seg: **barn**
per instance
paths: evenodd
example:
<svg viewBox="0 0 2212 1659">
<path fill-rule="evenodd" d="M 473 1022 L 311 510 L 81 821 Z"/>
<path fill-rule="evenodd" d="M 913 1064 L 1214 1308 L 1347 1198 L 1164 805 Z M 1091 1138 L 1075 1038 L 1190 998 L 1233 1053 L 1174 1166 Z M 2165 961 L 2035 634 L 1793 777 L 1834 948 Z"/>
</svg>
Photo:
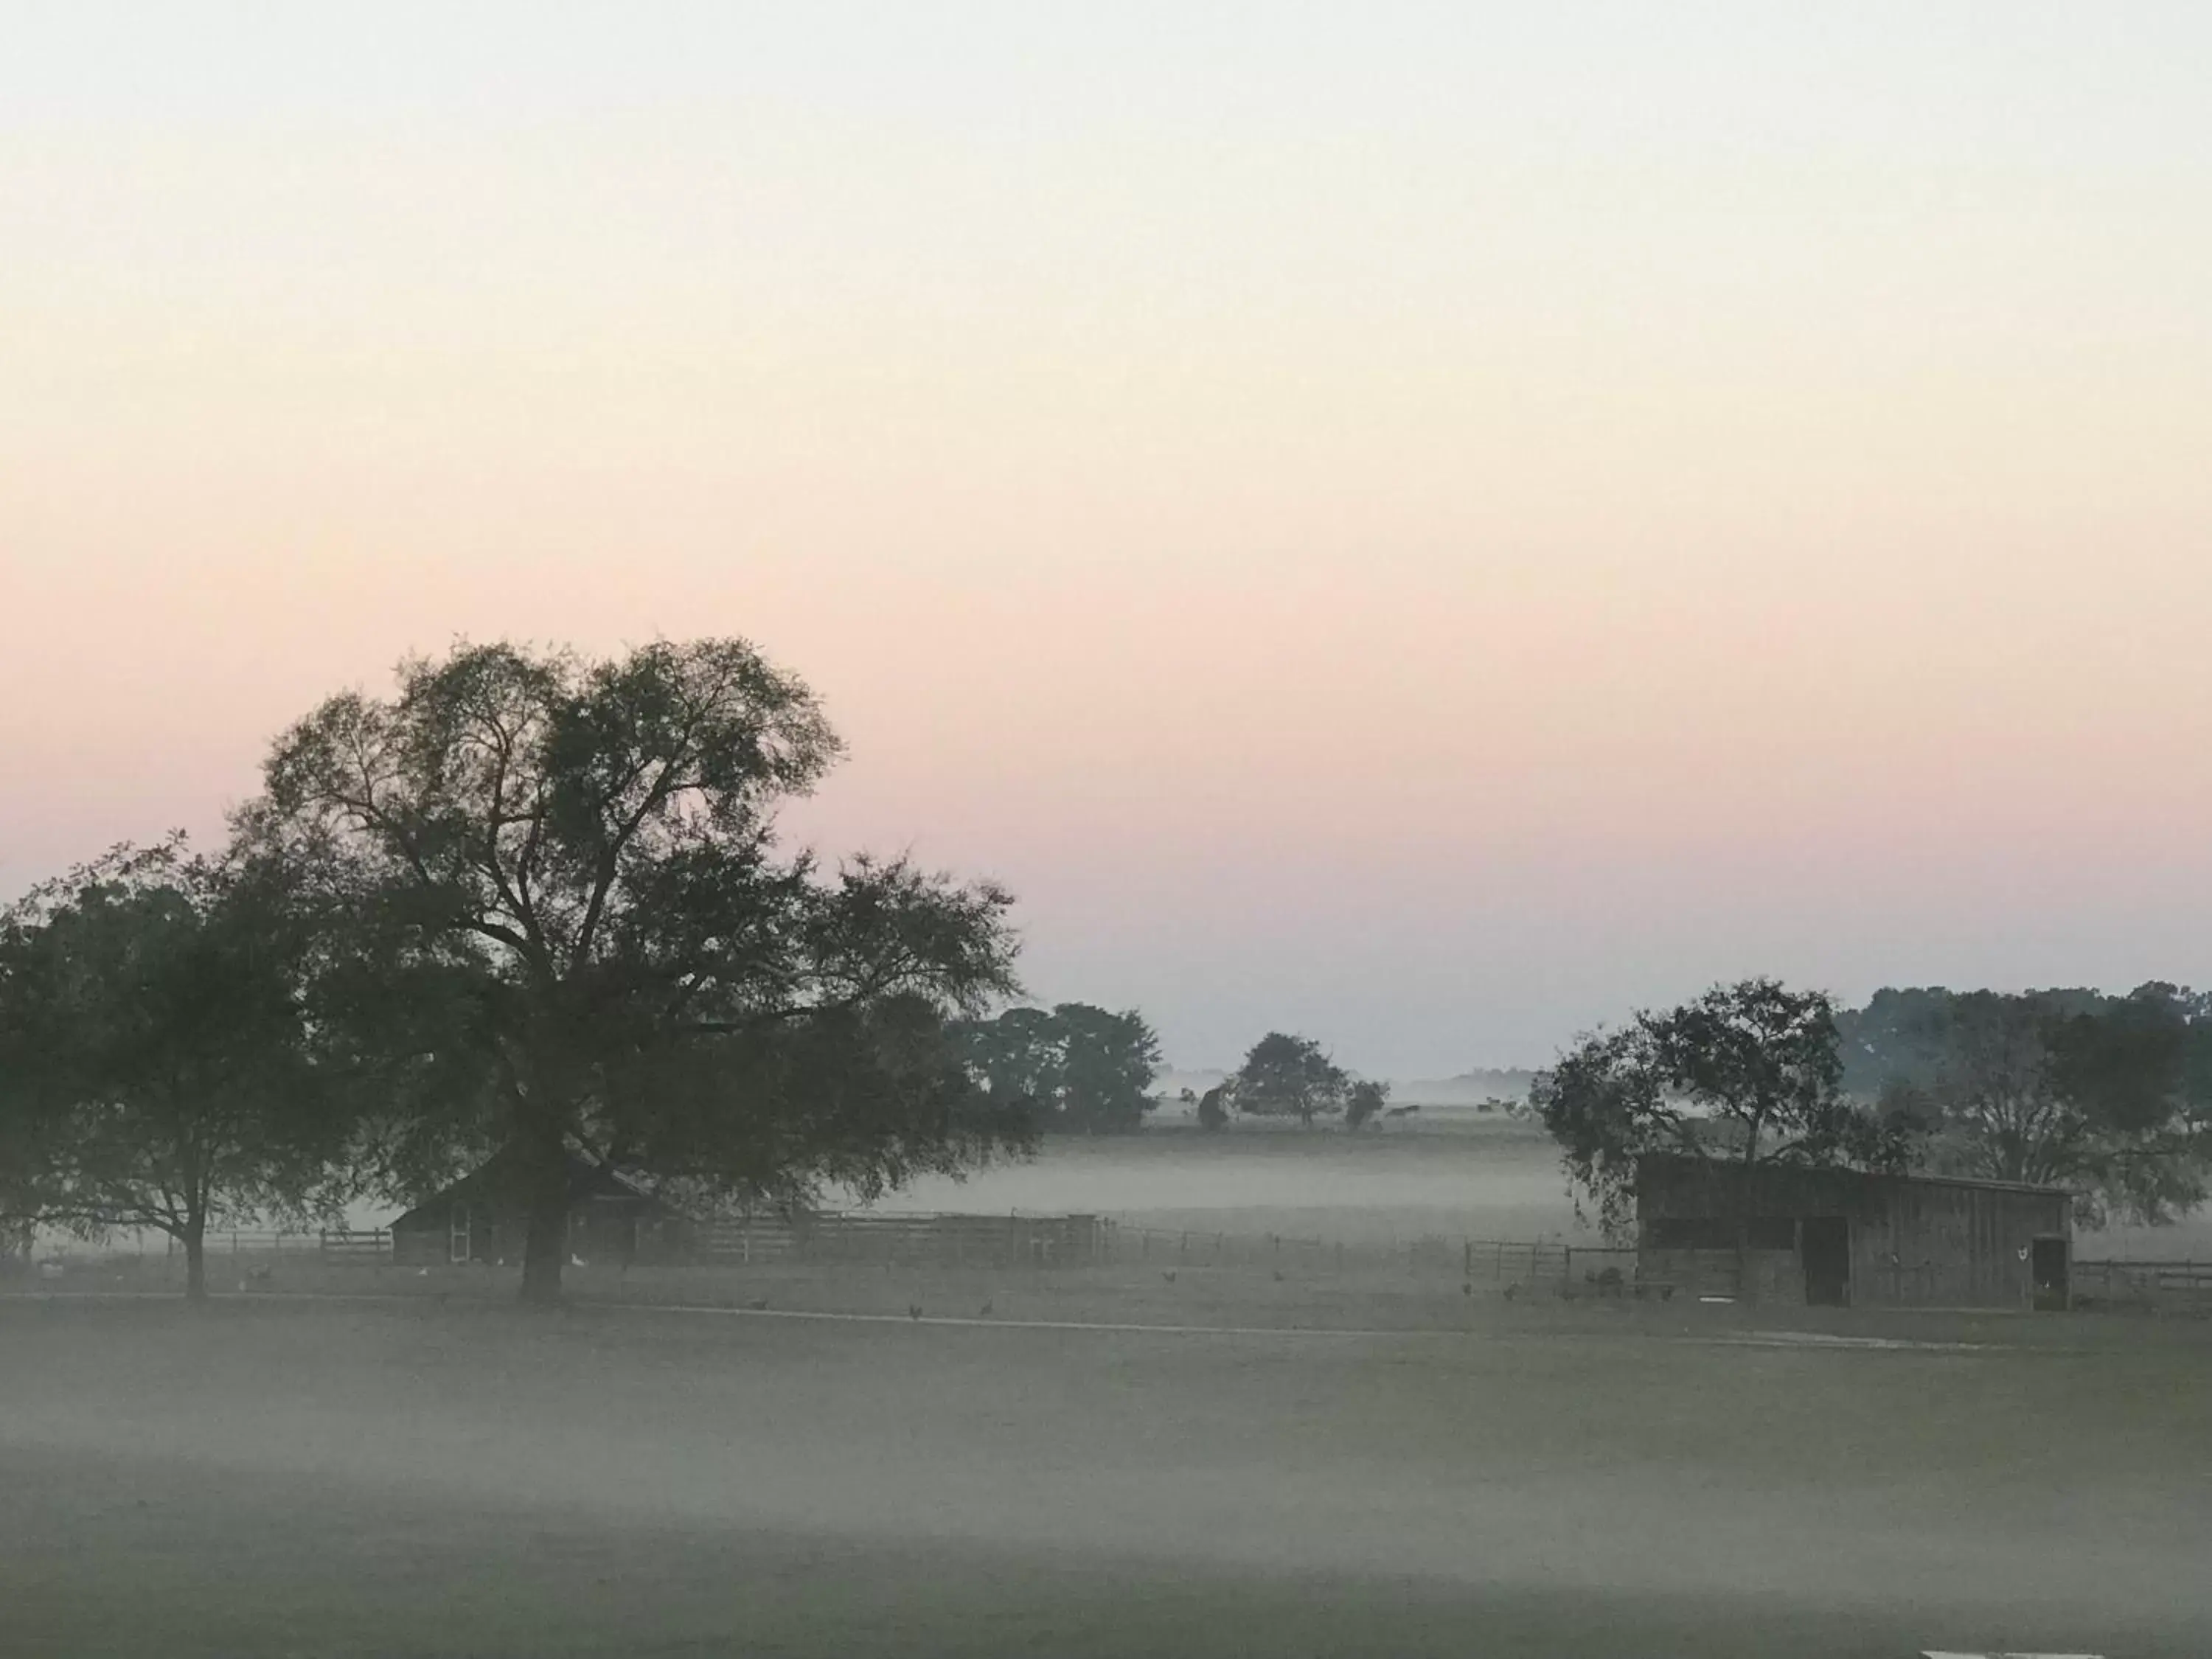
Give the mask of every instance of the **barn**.
<svg viewBox="0 0 2212 1659">
<path fill-rule="evenodd" d="M 396 1219 L 391 1227 L 394 1262 L 414 1265 L 475 1261 L 521 1263 L 527 1231 L 527 1206 L 520 1149 L 511 1146 Z M 570 1202 L 566 1254 L 586 1262 L 623 1266 L 682 1259 L 690 1250 L 692 1225 L 687 1218 L 604 1166 L 571 1152 L 568 1157 Z"/>
<path fill-rule="evenodd" d="M 2073 1195 L 2064 1189 L 1942 1176 L 1885 1175 L 1792 1165 L 1762 1165 L 1747 1176 L 1739 1164 L 1681 1155 L 1653 1155 L 1638 1161 L 1636 1185 L 1638 1279 L 1645 1283 L 1783 1304 L 1996 1309 L 2063 1308 L 2069 1305 Z M 1748 1218 L 1748 1249 L 1739 1255 L 1737 1229 Z"/>
</svg>

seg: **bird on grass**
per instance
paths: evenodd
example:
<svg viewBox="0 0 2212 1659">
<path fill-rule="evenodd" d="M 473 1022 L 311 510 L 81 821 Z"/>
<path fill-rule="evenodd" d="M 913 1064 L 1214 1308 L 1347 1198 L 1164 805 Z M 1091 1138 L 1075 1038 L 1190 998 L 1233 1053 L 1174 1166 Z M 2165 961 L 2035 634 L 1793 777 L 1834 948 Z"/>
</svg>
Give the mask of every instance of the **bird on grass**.
<svg viewBox="0 0 2212 1659">
<path fill-rule="evenodd" d="M 1275 1269 L 1273 1275 L 1275 1282 L 1280 1283 L 1285 1281 L 1285 1275 L 1281 1269 Z"/>
<path fill-rule="evenodd" d="M 918 1321 L 922 1316 L 922 1306 L 918 1303 L 909 1304 L 908 1311 L 910 1319 Z"/>
<path fill-rule="evenodd" d="M 1165 1282 L 1171 1284 L 1175 1283 L 1176 1279 L 1176 1271 L 1172 1269 L 1164 1270 L 1163 1276 Z"/>
<path fill-rule="evenodd" d="M 988 1299 L 981 1305 L 978 1316 L 983 1318 L 988 1318 L 992 1316 L 994 1306 L 993 1301 Z"/>
<path fill-rule="evenodd" d="M 764 1297 L 754 1299 L 749 1305 L 752 1311 L 764 1311 L 769 1307 L 769 1298 Z"/>
<path fill-rule="evenodd" d="M 1462 1296 L 1468 1297 L 1472 1297 L 1474 1288 L 1472 1281 L 1467 1281 L 1462 1284 Z"/>
</svg>

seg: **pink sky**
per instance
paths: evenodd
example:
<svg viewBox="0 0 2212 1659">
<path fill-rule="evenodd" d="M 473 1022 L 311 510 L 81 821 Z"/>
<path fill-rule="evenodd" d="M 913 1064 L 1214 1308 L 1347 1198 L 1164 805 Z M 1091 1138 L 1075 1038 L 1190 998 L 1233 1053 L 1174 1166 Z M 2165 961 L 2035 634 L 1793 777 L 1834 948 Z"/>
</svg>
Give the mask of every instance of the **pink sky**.
<svg viewBox="0 0 2212 1659">
<path fill-rule="evenodd" d="M 217 826 L 275 730 L 320 697 L 464 633 L 616 647 L 655 635 L 741 632 L 815 682 L 854 756 L 793 829 L 828 848 L 900 846 L 1018 890 L 1036 993 L 1144 1006 L 1183 1064 L 1224 1064 L 1272 1024 L 1308 1030 L 1355 1066 L 1403 1077 L 1542 1057 L 1576 1029 L 1729 975 L 1775 970 L 1856 996 L 1883 982 L 2212 981 L 2212 152 L 2185 62 L 2208 43 L 2186 11 L 2077 39 L 2063 11 L 2021 8 L 2007 35 L 1904 22 L 1783 26 L 1763 7 L 1706 39 L 1622 21 L 1601 51 L 1563 23 L 1480 35 L 1429 15 L 1369 30 L 1253 10 L 1226 54 L 1167 26 L 954 9 L 939 38 L 890 40 L 896 12 L 739 26 L 681 7 L 653 35 L 583 13 L 508 61 L 495 32 L 452 39 L 404 10 L 376 41 L 327 15 L 228 53 L 220 28 L 167 40 L 52 20 L 0 77 L 0 890 L 121 838 Z"/>
</svg>

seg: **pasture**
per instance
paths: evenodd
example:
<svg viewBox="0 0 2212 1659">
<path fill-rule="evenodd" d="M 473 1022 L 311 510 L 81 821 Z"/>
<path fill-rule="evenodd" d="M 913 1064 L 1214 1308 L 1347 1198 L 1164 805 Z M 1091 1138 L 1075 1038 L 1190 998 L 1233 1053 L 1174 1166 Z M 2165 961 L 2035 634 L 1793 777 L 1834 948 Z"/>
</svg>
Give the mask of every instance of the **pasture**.
<svg viewBox="0 0 2212 1659">
<path fill-rule="evenodd" d="M 2212 1429 L 2201 1392 L 2212 1342 L 2195 1322 L 1985 1319 L 1967 1333 L 1922 1320 L 1923 1347 L 1824 1346 L 1679 1310 L 1496 1307 L 1465 1329 L 1380 1334 L 1200 1334 L 678 1312 L 586 1304 L 553 1316 L 459 1299 L 342 1302 L 234 1297 L 198 1314 L 165 1301 L 20 1298 L 0 1305 L 0 1648 L 10 1653 L 196 1656 L 568 1654 L 1322 1655 L 1865 1656 L 2002 1646 L 2175 1656 L 2212 1650 L 2212 1593 L 2201 1583 Z"/>
<path fill-rule="evenodd" d="M 957 1180 L 932 1176 L 882 1200 L 879 1208 L 930 1211 L 1093 1212 L 1164 1227 L 1320 1237 L 1354 1243 L 1431 1234 L 1520 1238 L 1581 1235 L 1553 1143 L 1536 1128 L 1505 1119 L 1431 1111 L 1424 1122 L 1351 1133 L 1336 1126 L 1304 1130 L 1290 1124 L 1244 1122 L 1211 1135 L 1187 1124 L 1161 1123 L 1129 1136 L 1049 1138 L 1035 1160 L 1002 1164 Z"/>
</svg>

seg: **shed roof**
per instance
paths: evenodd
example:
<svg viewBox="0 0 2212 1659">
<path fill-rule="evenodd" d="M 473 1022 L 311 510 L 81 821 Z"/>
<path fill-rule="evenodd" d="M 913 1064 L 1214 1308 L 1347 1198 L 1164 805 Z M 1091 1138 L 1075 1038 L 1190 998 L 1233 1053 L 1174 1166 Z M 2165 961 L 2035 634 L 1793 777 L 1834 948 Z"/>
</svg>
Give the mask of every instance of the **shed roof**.
<svg viewBox="0 0 2212 1659">
<path fill-rule="evenodd" d="M 420 1201 L 395 1221 L 394 1226 L 403 1226 L 422 1217 L 423 1212 L 458 1200 L 514 1200 L 525 1190 L 522 1151 L 511 1141 L 472 1170 Z M 672 1215 L 678 1212 L 610 1167 L 570 1149 L 564 1152 L 571 1204 L 592 1199 L 629 1200 Z"/>
<path fill-rule="evenodd" d="M 1769 1170 L 1860 1180 L 1870 1182 L 1889 1182 L 1996 1191 L 2041 1197 L 2072 1199 L 2073 1190 L 2061 1187 L 1940 1174 L 1859 1170 L 1830 1166 L 1784 1164 L 1759 1165 L 1762 1172 Z M 1740 1167 L 1723 1158 L 1707 1160 L 1679 1152 L 1643 1154 L 1638 1160 L 1639 1177 L 1644 1165 L 1653 1165 L 1662 1170 L 1669 1168 L 1701 1169 L 1712 1172 L 1731 1171 Z"/>
</svg>

